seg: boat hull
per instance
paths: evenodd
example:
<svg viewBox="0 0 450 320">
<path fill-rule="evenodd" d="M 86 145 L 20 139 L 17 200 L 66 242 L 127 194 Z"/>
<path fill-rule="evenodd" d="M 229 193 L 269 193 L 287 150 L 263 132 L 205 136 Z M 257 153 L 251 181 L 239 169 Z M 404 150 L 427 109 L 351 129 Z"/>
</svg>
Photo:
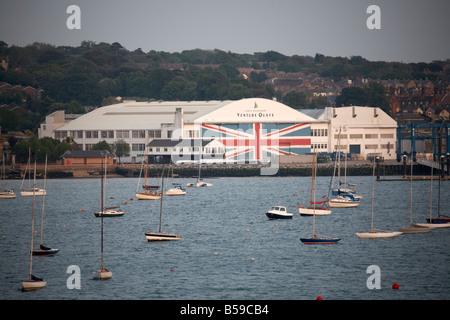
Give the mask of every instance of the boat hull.
<svg viewBox="0 0 450 320">
<path fill-rule="evenodd" d="M 103 214 L 103 217 L 115 217 L 124 215 L 124 213 L 123 211 L 119 211 L 116 210 L 112 211 L 104 211 L 102 215 L 102 212 L 94 212 L 94 215 L 97 217 L 101 217 Z"/>
<path fill-rule="evenodd" d="M 395 237 L 402 234 L 402 232 L 369 232 L 365 233 L 356 233 L 356 235 L 360 238 L 390 238 Z"/>
<path fill-rule="evenodd" d="M 59 249 L 52 249 L 44 250 L 41 249 L 37 250 L 33 250 L 32 253 L 33 256 L 52 256 L 58 253 L 59 251 Z"/>
<path fill-rule="evenodd" d="M 21 287 L 22 291 L 29 291 L 41 289 L 47 286 L 47 282 L 43 280 L 30 280 L 28 281 L 24 281 L 21 283 Z"/>
<path fill-rule="evenodd" d="M 417 223 L 418 226 L 426 227 L 431 228 L 448 228 L 450 227 L 450 223 L 446 222 L 443 223 L 441 222 L 437 223 Z"/>
<path fill-rule="evenodd" d="M 398 231 L 403 233 L 405 234 L 422 233 L 429 232 L 433 230 L 433 228 L 422 226 L 416 224 L 412 224 L 408 227 L 402 227 L 397 229 Z"/>
<path fill-rule="evenodd" d="M 327 215 L 331 214 L 331 210 L 327 209 L 317 208 L 307 208 L 299 207 L 299 212 L 301 216 L 310 216 L 317 215 L 315 216 L 323 215 Z"/>
<path fill-rule="evenodd" d="M 106 270 L 103 270 L 95 271 L 93 277 L 94 280 L 107 280 L 112 278 L 112 272 L 108 270 L 104 269 Z"/>
<path fill-rule="evenodd" d="M 292 219 L 293 215 L 294 214 L 288 213 L 282 214 L 278 213 L 274 213 L 269 211 L 270 212 L 266 212 L 266 216 L 270 219 Z"/>
<path fill-rule="evenodd" d="M 37 196 L 41 196 L 46 195 L 46 190 L 42 189 L 36 189 L 35 191 L 31 190 L 20 190 L 21 196 L 33 196 L 33 195 Z"/>
<path fill-rule="evenodd" d="M 334 244 L 339 243 L 337 242 L 341 240 L 338 238 L 324 237 L 320 237 L 314 236 L 316 237 L 308 238 L 300 238 L 300 241 L 304 244 L 308 245 L 319 244 Z"/>
<path fill-rule="evenodd" d="M 332 207 L 342 207 L 340 208 L 349 207 L 355 207 L 359 206 L 360 202 L 361 201 L 355 201 L 348 198 L 350 200 L 344 199 L 330 199 L 329 202 L 329 206 Z"/>
<path fill-rule="evenodd" d="M 156 200 L 161 199 L 162 195 L 162 194 L 158 192 L 153 192 L 155 193 L 136 193 L 136 197 L 140 200 Z"/>
<path fill-rule="evenodd" d="M 16 193 L 13 191 L 5 191 L 0 193 L 0 199 L 11 199 L 16 198 Z"/>
<path fill-rule="evenodd" d="M 166 193 L 167 196 L 176 196 L 185 195 L 186 193 L 186 191 L 180 190 L 174 189 L 176 190 L 171 189 L 169 190 L 167 190 Z"/>
<path fill-rule="evenodd" d="M 162 232 L 146 232 L 145 234 L 146 238 L 149 242 L 156 241 L 170 241 L 181 240 L 181 235 L 168 233 Z"/>
</svg>

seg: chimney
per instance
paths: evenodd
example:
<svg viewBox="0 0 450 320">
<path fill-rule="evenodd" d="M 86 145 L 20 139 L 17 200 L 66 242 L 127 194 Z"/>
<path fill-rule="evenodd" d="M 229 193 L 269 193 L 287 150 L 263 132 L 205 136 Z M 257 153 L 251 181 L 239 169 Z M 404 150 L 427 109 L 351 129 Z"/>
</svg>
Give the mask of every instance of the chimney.
<svg viewBox="0 0 450 320">
<path fill-rule="evenodd" d="M 181 108 L 176 108 L 174 119 L 174 125 L 172 135 L 172 140 L 178 140 L 182 139 L 183 127 L 184 120 L 183 117 L 183 109 Z"/>
</svg>

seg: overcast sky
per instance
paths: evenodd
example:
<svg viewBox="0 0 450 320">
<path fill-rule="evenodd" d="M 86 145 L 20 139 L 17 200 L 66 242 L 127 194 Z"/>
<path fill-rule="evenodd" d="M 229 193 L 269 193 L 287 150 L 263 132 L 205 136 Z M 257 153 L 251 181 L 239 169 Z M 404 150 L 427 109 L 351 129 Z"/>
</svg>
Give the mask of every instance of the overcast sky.
<svg viewBox="0 0 450 320">
<path fill-rule="evenodd" d="M 11 45 L 25 46 L 34 42 L 41 42 L 57 45 L 79 46 L 83 40 L 112 43 L 116 41 L 129 50 L 140 48 L 145 52 L 152 50 L 174 52 L 192 49 L 217 49 L 239 53 L 251 53 L 272 50 L 288 55 L 313 55 L 320 53 L 325 55 L 347 57 L 359 55 L 369 60 L 416 62 L 449 59 L 450 55 L 450 0 L 273 0 L 134 0 L 119 1 L 113 0 L 2 0 L 0 15 L 0 39 Z M 81 11 L 81 30 L 69 30 L 65 24 L 70 15 L 66 12 L 68 5 L 78 5 Z M 365 12 L 370 5 L 378 5 L 380 9 L 380 29 L 369 30 L 365 22 L 372 15 Z"/>
</svg>

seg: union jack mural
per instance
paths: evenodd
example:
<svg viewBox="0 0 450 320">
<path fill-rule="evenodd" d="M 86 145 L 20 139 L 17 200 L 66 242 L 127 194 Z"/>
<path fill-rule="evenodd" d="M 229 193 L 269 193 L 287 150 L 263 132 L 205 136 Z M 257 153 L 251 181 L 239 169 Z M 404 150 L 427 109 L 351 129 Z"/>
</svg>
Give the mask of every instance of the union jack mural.
<svg viewBox="0 0 450 320">
<path fill-rule="evenodd" d="M 311 135 L 309 123 L 240 123 L 238 124 L 202 124 L 202 137 L 214 138 L 221 142 L 225 147 L 225 159 L 233 159 L 237 160 L 241 159 L 258 160 L 270 157 L 272 153 L 279 155 L 296 155 L 309 153 L 311 146 Z"/>
</svg>

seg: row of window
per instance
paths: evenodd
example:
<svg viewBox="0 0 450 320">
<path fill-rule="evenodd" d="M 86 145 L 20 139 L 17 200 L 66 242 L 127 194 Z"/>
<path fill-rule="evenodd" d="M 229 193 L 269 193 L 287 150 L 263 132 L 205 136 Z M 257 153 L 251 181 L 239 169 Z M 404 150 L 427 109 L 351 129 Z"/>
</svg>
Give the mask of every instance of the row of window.
<svg viewBox="0 0 450 320">
<path fill-rule="evenodd" d="M 83 130 L 70 131 L 57 130 L 55 133 L 55 139 L 63 139 L 69 136 L 74 139 L 84 139 L 82 138 L 91 139 L 96 139 L 100 138 L 107 139 L 107 138 L 112 139 L 116 138 L 119 139 L 130 139 L 130 130 L 116 130 L 114 135 L 114 130 L 91 130 L 81 131 Z M 161 130 L 131 130 L 131 138 L 145 138 L 145 132 L 148 131 L 148 137 L 152 139 L 155 138 L 161 138 Z"/>
<path fill-rule="evenodd" d="M 377 134 L 364 134 L 366 135 L 360 134 L 350 134 L 350 139 L 363 139 L 363 137 L 366 139 L 378 139 L 379 135 Z M 390 134 L 380 134 L 380 138 L 383 139 L 395 138 L 393 133 L 388 133 Z M 341 134 L 340 137 L 340 139 L 347 139 L 348 135 L 346 134 Z M 338 139 L 340 135 L 336 134 L 334 136 L 335 139 Z"/>
</svg>

